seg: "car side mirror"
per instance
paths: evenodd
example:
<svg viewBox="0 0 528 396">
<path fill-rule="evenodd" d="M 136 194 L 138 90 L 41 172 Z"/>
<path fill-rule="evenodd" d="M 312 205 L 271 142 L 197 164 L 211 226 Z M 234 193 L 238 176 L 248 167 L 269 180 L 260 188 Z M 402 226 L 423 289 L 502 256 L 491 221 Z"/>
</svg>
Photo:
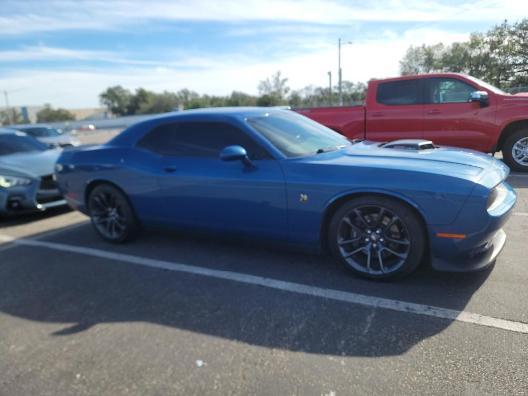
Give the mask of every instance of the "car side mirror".
<svg viewBox="0 0 528 396">
<path fill-rule="evenodd" d="M 478 102 L 483 107 L 488 105 L 489 103 L 489 97 L 487 92 L 485 91 L 472 91 L 470 95 L 469 102 Z"/>
<path fill-rule="evenodd" d="M 228 146 L 223 149 L 220 153 L 220 159 L 224 161 L 241 161 L 247 166 L 253 166 L 247 154 L 247 151 L 242 146 L 236 145 L 231 145 L 233 146 Z"/>
</svg>

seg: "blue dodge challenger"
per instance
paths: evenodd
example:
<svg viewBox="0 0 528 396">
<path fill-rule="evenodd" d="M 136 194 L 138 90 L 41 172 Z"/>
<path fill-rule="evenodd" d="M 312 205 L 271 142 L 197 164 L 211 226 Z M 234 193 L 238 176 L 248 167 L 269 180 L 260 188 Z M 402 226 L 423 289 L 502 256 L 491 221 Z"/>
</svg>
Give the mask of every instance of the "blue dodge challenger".
<svg viewBox="0 0 528 396">
<path fill-rule="evenodd" d="M 425 140 L 401 140 L 385 143 L 350 140 L 319 124 L 288 110 L 257 108 L 224 108 L 198 110 L 167 114 L 133 125 L 105 145 L 63 152 L 56 165 L 56 178 L 62 193 L 72 207 L 90 216 L 94 229 L 105 240 L 118 243 L 133 239 L 142 227 L 153 225 L 197 229 L 226 234 L 237 234 L 253 239 L 266 239 L 326 249 L 349 269 L 360 276 L 381 279 L 409 274 L 423 262 L 430 262 L 435 269 L 449 271 L 470 271 L 484 268 L 493 262 L 503 247 L 506 237 L 502 229 L 516 201 L 516 193 L 505 181 L 510 170 L 501 162 L 489 156 L 466 150 L 436 146 Z"/>
</svg>

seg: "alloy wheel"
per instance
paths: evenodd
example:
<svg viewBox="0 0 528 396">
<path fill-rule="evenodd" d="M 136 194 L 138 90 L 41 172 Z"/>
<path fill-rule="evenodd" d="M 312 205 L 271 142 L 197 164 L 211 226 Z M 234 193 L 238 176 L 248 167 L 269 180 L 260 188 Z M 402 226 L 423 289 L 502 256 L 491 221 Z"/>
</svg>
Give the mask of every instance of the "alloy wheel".
<svg viewBox="0 0 528 396">
<path fill-rule="evenodd" d="M 405 263 L 409 255 L 411 244 L 407 228 L 403 221 L 390 210 L 380 206 L 371 205 L 357 207 L 342 217 L 337 232 L 339 252 L 348 265 L 360 272 L 371 275 L 387 275 L 398 271 Z"/>
<path fill-rule="evenodd" d="M 108 239 L 115 240 L 120 239 L 126 232 L 127 224 L 119 198 L 110 192 L 103 191 L 92 196 L 90 202 L 90 212 L 93 223 L 99 232 Z"/>
<path fill-rule="evenodd" d="M 524 166 L 528 166 L 528 137 L 524 137 L 519 140 L 513 144 L 512 149 L 512 157 L 519 165 Z"/>
</svg>

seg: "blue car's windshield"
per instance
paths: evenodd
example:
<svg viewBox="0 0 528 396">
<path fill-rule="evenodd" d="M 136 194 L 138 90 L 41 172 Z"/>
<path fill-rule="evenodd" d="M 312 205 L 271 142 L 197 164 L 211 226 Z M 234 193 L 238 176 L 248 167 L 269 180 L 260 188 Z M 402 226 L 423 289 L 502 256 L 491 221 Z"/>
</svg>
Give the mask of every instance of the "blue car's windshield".
<svg viewBox="0 0 528 396">
<path fill-rule="evenodd" d="M 0 156 L 5 155 L 9 155 L 18 153 L 37 152 L 44 151 L 48 149 L 48 147 L 41 143 L 30 137 L 17 135 L 18 134 L 0 134 Z"/>
<path fill-rule="evenodd" d="M 247 122 L 258 132 L 262 135 L 287 157 L 296 157 L 310 155 L 338 149 L 350 144 L 349 140 L 343 136 L 301 115 L 291 112 L 275 112 L 261 116 L 247 118 Z"/>
</svg>

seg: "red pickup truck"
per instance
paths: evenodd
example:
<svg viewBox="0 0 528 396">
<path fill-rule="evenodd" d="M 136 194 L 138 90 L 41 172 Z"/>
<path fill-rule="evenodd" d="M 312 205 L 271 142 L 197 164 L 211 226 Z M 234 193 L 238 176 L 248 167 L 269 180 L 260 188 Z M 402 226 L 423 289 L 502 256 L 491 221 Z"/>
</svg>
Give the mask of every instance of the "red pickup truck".
<svg viewBox="0 0 528 396">
<path fill-rule="evenodd" d="M 377 141 L 387 141 L 406 138 L 430 140 L 439 145 L 457 146 L 490 153 L 502 151 L 504 161 L 513 169 L 519 171 L 528 171 L 528 93 L 511 95 L 474 77 L 455 73 L 437 73 L 370 81 L 364 106 L 295 109 L 300 113 L 350 138 L 359 138 Z"/>
</svg>

